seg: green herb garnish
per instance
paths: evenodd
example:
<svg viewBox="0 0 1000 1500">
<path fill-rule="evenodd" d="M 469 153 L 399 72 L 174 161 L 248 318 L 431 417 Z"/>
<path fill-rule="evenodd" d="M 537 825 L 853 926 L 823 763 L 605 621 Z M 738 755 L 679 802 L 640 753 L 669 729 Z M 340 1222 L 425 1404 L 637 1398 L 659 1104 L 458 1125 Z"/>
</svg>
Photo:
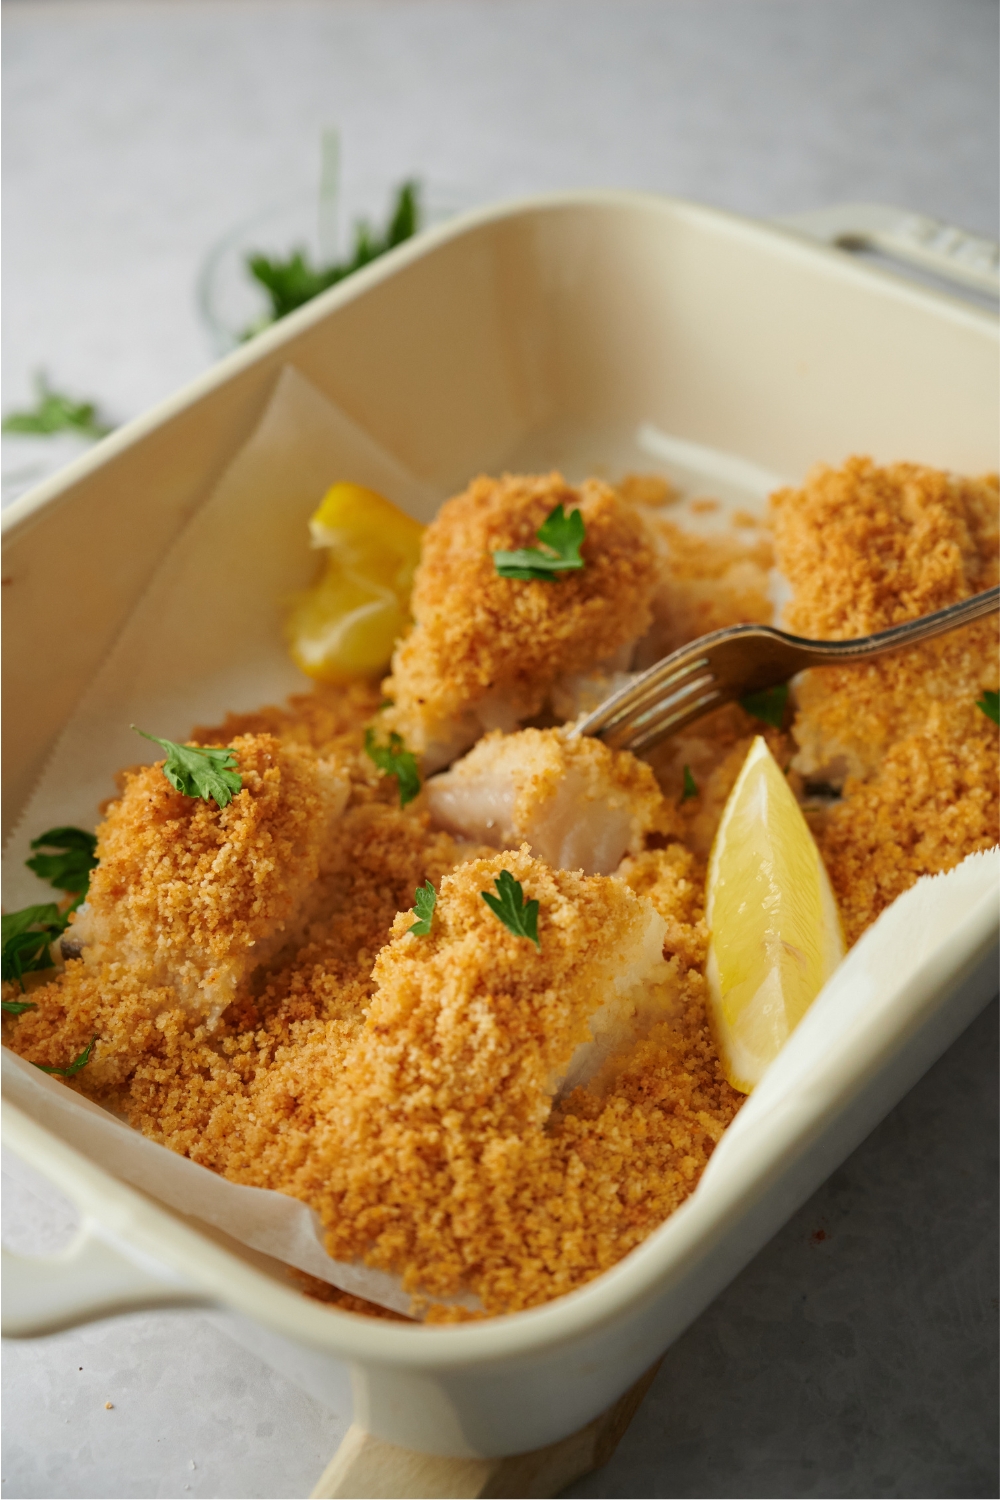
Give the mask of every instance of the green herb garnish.
<svg viewBox="0 0 1000 1500">
<path fill-rule="evenodd" d="M 987 717 L 995 723 L 1000 724 L 1000 692 L 985 690 L 981 699 L 977 700 L 977 705 Z"/>
<path fill-rule="evenodd" d="M 89 1062 L 92 1049 L 97 1039 L 96 1034 L 87 1046 L 72 1063 L 65 1067 L 60 1067 L 35 1063 L 34 1065 L 42 1071 L 51 1074 L 67 1077 L 73 1076 L 81 1070 Z"/>
<path fill-rule="evenodd" d="M 681 800 L 683 802 L 692 797 L 699 795 L 699 789 L 695 781 L 689 765 L 685 764 L 683 768 L 683 788 Z"/>
<path fill-rule="evenodd" d="M 561 572 L 581 569 L 586 565 L 580 554 L 580 547 L 585 538 L 585 526 L 580 510 L 576 509 L 567 517 L 561 502 L 554 508 L 536 534 L 545 549 L 529 548 L 507 551 L 499 550 L 493 553 L 494 566 L 498 575 L 505 578 L 524 580 L 552 580 Z"/>
<path fill-rule="evenodd" d="M 522 885 L 505 868 L 495 880 L 497 896 L 485 891 L 480 893 L 483 899 L 498 918 L 515 936 L 527 938 L 540 950 L 540 944 L 537 933 L 538 900 L 534 899 L 524 902 Z"/>
<path fill-rule="evenodd" d="M 64 431 L 75 431 L 94 440 L 104 436 L 113 429 L 99 420 L 95 403 L 88 401 L 77 402 L 49 386 L 44 372 L 34 376 L 38 404 L 31 410 L 13 412 L 4 418 L 0 426 L 4 432 L 35 435 L 50 435 Z"/>
<path fill-rule="evenodd" d="M 353 252 L 345 261 L 324 266 L 312 266 L 306 250 L 297 248 L 285 258 L 273 258 L 263 254 L 250 254 L 246 260 L 247 269 L 266 291 L 271 303 L 271 317 L 243 332 L 243 340 L 250 338 L 264 326 L 280 319 L 414 235 L 420 224 L 419 188 L 416 182 L 408 181 L 399 188 L 387 226 L 381 234 L 363 220 L 356 225 Z"/>
<path fill-rule="evenodd" d="M 401 808 L 418 795 L 421 784 L 416 758 L 405 746 L 401 736 L 395 732 L 390 733 L 388 746 L 378 744 L 375 739 L 374 731 L 370 728 L 365 731 L 365 752 L 378 768 L 387 774 L 397 776 Z"/>
<path fill-rule="evenodd" d="M 408 930 L 411 935 L 420 936 L 429 934 L 434 910 L 437 898 L 437 894 L 431 882 L 426 880 L 425 885 L 415 890 L 414 912 L 418 919 Z"/>
<path fill-rule="evenodd" d="M 786 683 L 741 697 L 739 702 L 746 712 L 755 718 L 778 729 L 782 728 L 790 686 Z"/>
<path fill-rule="evenodd" d="M 230 748 L 210 748 L 187 746 L 149 734 L 132 724 L 131 728 L 144 737 L 159 744 L 168 753 L 163 766 L 163 773 L 172 786 L 183 795 L 215 801 L 220 809 L 225 807 L 242 787 L 241 777 L 235 768 L 238 764 L 234 750 Z"/>
<path fill-rule="evenodd" d="M 26 865 L 42 879 L 47 881 L 57 889 L 76 894 L 81 901 L 88 890 L 91 871 L 99 864 L 96 855 L 96 836 L 76 827 L 68 826 L 51 829 L 30 842 L 31 848 L 36 850 L 53 849 L 59 853 L 39 853 L 26 861 Z"/>
<path fill-rule="evenodd" d="M 4 1000 L 0 1002 L 0 1009 L 6 1014 L 17 1016 L 22 1014 L 30 1010 L 39 1008 L 34 1002 L 17 1002 Z"/>
<path fill-rule="evenodd" d="M 49 952 L 50 944 L 65 930 L 66 920 L 53 902 L 28 907 L 16 912 L 3 914 L 0 920 L 2 951 L 0 958 L 0 975 L 3 981 L 17 981 L 24 993 L 23 974 L 54 967 Z M 25 1009 L 35 1007 L 17 1002 L 3 1002 L 3 1009 L 10 1014 L 19 1014 Z"/>
</svg>

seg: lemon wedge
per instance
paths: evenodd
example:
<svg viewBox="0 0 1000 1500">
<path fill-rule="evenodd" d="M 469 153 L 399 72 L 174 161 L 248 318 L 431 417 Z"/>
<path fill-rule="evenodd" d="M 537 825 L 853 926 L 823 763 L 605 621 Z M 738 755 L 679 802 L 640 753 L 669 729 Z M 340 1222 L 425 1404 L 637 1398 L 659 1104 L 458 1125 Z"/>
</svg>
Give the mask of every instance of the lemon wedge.
<svg viewBox="0 0 1000 1500">
<path fill-rule="evenodd" d="M 394 644 L 409 622 L 409 600 L 424 527 L 379 494 L 357 484 L 342 482 L 331 487 L 309 522 L 313 547 L 328 549 L 326 567 L 315 585 L 295 599 L 285 625 L 292 658 L 305 674 L 325 682 L 342 683 L 378 675 L 388 667 Z"/>
<path fill-rule="evenodd" d="M 725 807 L 710 858 L 707 885 L 706 920 L 710 933 L 707 979 L 712 1020 L 725 1074 L 733 1087 L 750 1093 L 844 955 L 845 945 L 836 903 L 820 853 L 791 789 L 762 737 L 755 738 Z"/>
</svg>

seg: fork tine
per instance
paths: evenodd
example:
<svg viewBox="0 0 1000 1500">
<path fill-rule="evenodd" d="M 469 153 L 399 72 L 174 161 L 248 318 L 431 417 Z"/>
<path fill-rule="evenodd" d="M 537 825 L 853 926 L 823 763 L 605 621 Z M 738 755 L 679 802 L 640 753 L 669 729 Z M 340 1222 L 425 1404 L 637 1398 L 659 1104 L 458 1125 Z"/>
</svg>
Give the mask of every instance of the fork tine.
<svg viewBox="0 0 1000 1500">
<path fill-rule="evenodd" d="M 621 729 L 624 724 L 632 722 L 648 708 L 657 708 L 690 689 L 691 673 L 709 668 L 709 661 L 703 650 L 675 654 L 658 663 L 609 697 L 575 727 L 574 733 L 606 736 Z"/>
<path fill-rule="evenodd" d="M 715 679 L 712 673 L 703 671 L 664 697 L 645 698 L 630 705 L 628 711 L 620 712 L 604 734 L 606 740 L 610 734 L 618 740 L 627 735 L 630 743 L 632 738 L 650 731 L 653 726 L 667 720 L 671 720 L 679 713 L 686 711 L 695 695 L 704 696 L 707 689 L 713 689 L 712 696 L 718 696 L 718 688 L 714 687 Z"/>
<path fill-rule="evenodd" d="M 701 716 L 715 706 L 719 706 L 724 700 L 718 689 L 710 689 L 692 700 L 689 696 L 684 703 L 677 705 L 671 713 L 659 716 L 630 735 L 624 745 L 618 744 L 615 748 L 627 748 L 636 754 L 640 754 Z"/>
<path fill-rule="evenodd" d="M 860 661 L 900 649 L 982 618 L 1000 608 L 1000 589 L 995 587 L 934 613 L 872 635 L 835 641 L 813 640 L 792 635 L 773 627 L 749 623 L 726 627 L 678 649 L 620 689 L 572 727 L 572 735 L 596 735 L 613 747 L 641 753 L 711 708 L 786 681 L 805 668 Z"/>
</svg>

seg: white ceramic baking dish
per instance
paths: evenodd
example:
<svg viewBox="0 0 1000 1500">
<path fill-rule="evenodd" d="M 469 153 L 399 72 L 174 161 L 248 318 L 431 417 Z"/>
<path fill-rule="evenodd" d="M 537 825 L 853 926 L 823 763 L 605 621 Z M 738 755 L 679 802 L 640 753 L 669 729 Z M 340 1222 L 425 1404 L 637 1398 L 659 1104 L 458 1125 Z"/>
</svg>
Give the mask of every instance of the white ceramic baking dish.
<svg viewBox="0 0 1000 1500">
<path fill-rule="evenodd" d="M 285 321 L 13 507 L 6 518 L 4 818 L 13 825 L 57 735 L 170 544 L 254 426 L 282 366 L 290 362 L 432 488 L 446 494 L 478 470 L 561 464 L 581 455 L 633 456 L 643 426 L 795 479 L 819 458 L 836 463 L 854 451 L 977 473 L 997 465 L 997 326 L 991 314 L 869 268 L 786 227 L 768 226 L 679 201 L 616 193 L 569 194 L 476 213 L 408 244 Z M 963 925 L 907 983 L 905 1003 L 866 1030 L 801 1092 L 760 1119 L 723 1191 L 709 1183 L 627 1260 L 582 1290 L 530 1313 L 447 1328 L 374 1322 L 310 1303 L 290 1287 L 282 1267 L 162 1205 L 111 1175 L 23 1109 L 10 1107 L 5 1140 L 79 1204 L 85 1225 L 75 1250 L 55 1262 L 9 1261 L 6 1332 L 28 1336 L 128 1308 L 198 1300 L 224 1308 L 253 1328 L 259 1349 L 321 1391 L 340 1387 L 344 1361 L 352 1369 L 356 1422 L 391 1442 L 439 1454 L 491 1456 L 544 1446 L 585 1424 L 632 1384 L 896 1102 L 996 991 L 997 922 L 993 910 Z"/>
</svg>

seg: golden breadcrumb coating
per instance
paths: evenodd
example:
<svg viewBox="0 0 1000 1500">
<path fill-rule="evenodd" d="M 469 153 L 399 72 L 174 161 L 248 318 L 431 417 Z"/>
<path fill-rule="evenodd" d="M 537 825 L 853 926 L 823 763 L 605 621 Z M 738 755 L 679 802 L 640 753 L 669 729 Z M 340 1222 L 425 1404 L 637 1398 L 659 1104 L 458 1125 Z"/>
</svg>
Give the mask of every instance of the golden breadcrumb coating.
<svg viewBox="0 0 1000 1500">
<path fill-rule="evenodd" d="M 773 552 L 769 531 L 761 526 L 751 539 L 721 533 L 705 537 L 685 530 L 679 523 L 658 516 L 650 521 L 664 550 L 659 564 L 659 580 L 653 600 L 653 623 L 636 656 L 636 668 L 642 669 L 703 634 L 737 623 L 772 623 L 774 610 L 769 591 Z"/>
<path fill-rule="evenodd" d="M 706 870 L 704 863 L 680 843 L 674 843 L 661 850 L 650 850 L 624 860 L 616 876 L 637 893 L 649 900 L 668 924 L 663 946 L 664 955 L 668 960 L 673 959 L 686 970 L 701 971 L 706 961 L 708 945 L 708 931 L 704 923 L 704 911 Z"/>
<path fill-rule="evenodd" d="M 997 622 L 994 617 L 899 653 L 862 665 L 816 669 L 805 674 L 797 687 L 793 734 L 799 748 L 792 766 L 806 779 L 842 786 L 842 800 L 811 820 L 832 880 L 849 941 L 854 941 L 885 907 L 922 875 L 947 871 L 972 852 L 992 846 L 1000 836 L 996 727 L 976 705 L 984 690 L 997 688 Z M 814 638 L 842 639 L 874 632 L 947 606 L 997 582 L 998 478 L 966 479 L 908 463 L 879 468 L 870 459 L 855 457 L 838 470 L 816 467 L 800 490 L 785 490 L 772 497 L 777 563 L 795 590 L 784 616 L 789 629 Z"/>
<path fill-rule="evenodd" d="M 347 779 L 330 763 L 265 734 L 240 736 L 231 741 L 243 787 L 226 807 L 175 791 L 162 772 L 163 761 L 125 773 L 123 794 L 112 802 L 98 834 L 98 867 L 92 875 L 86 906 L 74 923 L 71 937 L 84 944 L 87 963 L 122 962 L 157 985 L 170 985 L 182 1001 L 206 1015 L 217 1016 L 236 996 L 241 981 L 296 933 L 304 904 L 330 850 L 333 825 L 343 809 L 349 790 Z"/>
<path fill-rule="evenodd" d="M 378 686 L 369 682 L 357 682 L 349 685 L 335 686 L 317 683 L 311 691 L 291 696 L 285 706 L 270 706 L 251 712 L 227 715 L 220 725 L 193 729 L 193 738 L 200 744 L 230 745 L 236 735 L 269 733 L 285 742 L 309 747 L 323 758 L 335 757 L 340 761 L 351 760 L 352 774 L 372 772 L 371 762 L 364 758 L 359 764 L 356 758 L 363 753 L 364 729 L 377 712 L 382 696 Z"/>
<path fill-rule="evenodd" d="M 752 717 L 736 702 L 713 711 L 659 744 L 649 754 L 650 763 L 677 817 L 680 840 L 700 858 L 707 860 L 726 803 L 755 737 L 762 734 L 779 766 L 787 768 L 795 750 L 789 735 Z M 685 767 L 694 785 L 694 792 L 685 794 Z"/>
<path fill-rule="evenodd" d="M 449 771 L 431 779 L 426 786 L 427 805 L 436 822 L 446 828 L 504 849 L 528 843 L 535 854 L 558 868 L 582 868 L 585 873 L 611 874 L 626 851 L 638 853 L 650 833 L 679 835 L 680 821 L 660 790 L 650 767 L 628 752 L 612 750 L 591 736 L 570 736 L 563 730 L 529 728 L 504 737 L 498 730 L 486 736 Z"/>
<path fill-rule="evenodd" d="M 295 1190 L 318 1208 L 333 1256 L 405 1271 L 404 1284 L 437 1298 L 472 1288 L 489 1312 L 512 1311 L 580 1285 L 633 1246 L 689 1191 L 738 1101 L 702 1052 L 704 1036 L 692 1038 L 682 1019 L 646 1044 L 649 1069 L 640 1089 L 634 1072 L 622 1092 L 601 1098 L 575 1093 L 563 1108 L 552 1109 L 551 1081 L 588 1033 L 587 1020 L 603 1001 L 609 973 L 632 962 L 631 949 L 648 924 L 648 906 L 620 881 L 553 871 L 521 850 L 470 862 L 442 880 L 429 936 L 414 938 L 411 914 L 401 915 L 372 975 L 378 985 L 363 1031 L 330 1088 L 326 1115 L 315 1127 Z M 522 882 L 526 899 L 539 899 L 539 948 L 507 931 L 481 899 L 504 867 Z M 634 1154 L 641 1167 L 636 1179 L 621 1169 Z"/>
<path fill-rule="evenodd" d="M 447 763 L 488 727 L 509 728 L 541 709 L 556 678 L 597 664 L 645 633 L 657 574 L 654 547 L 643 515 L 604 484 L 593 479 L 574 489 L 558 473 L 540 477 L 477 478 L 463 494 L 448 501 L 425 532 L 411 603 L 415 627 L 397 647 L 384 691 L 395 705 L 383 715 L 387 727 L 400 733 L 411 750 L 427 758 L 432 769 Z M 586 566 L 546 582 L 500 578 L 494 567 L 492 552 L 537 546 L 537 531 L 557 504 L 581 511 L 587 532 L 581 551 Z"/>
<path fill-rule="evenodd" d="M 794 588 L 794 598 L 785 610 L 784 623 L 789 630 L 817 639 L 844 639 L 871 633 L 936 610 L 990 586 L 996 579 L 998 476 L 968 479 L 913 464 L 901 463 L 879 468 L 867 457 L 850 457 L 839 470 L 820 465 L 811 471 L 801 489 L 778 490 L 771 501 L 778 567 Z"/>
</svg>

